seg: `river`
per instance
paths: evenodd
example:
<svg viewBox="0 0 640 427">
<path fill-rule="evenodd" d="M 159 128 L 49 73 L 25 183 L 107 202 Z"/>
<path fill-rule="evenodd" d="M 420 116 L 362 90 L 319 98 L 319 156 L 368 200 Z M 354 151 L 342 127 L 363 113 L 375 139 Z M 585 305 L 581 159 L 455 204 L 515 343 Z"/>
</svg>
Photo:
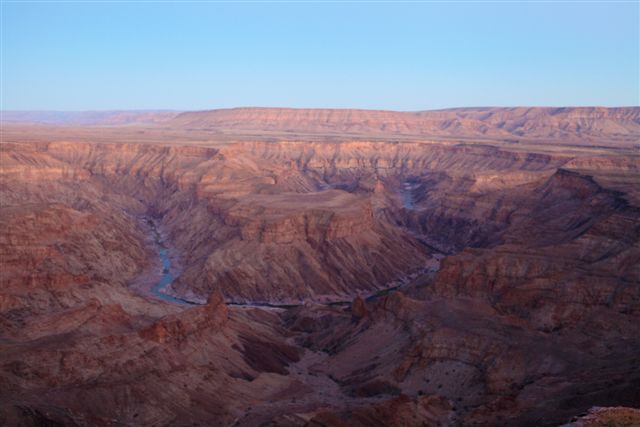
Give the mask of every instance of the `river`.
<svg viewBox="0 0 640 427">
<path fill-rule="evenodd" d="M 162 264 L 163 269 L 161 277 L 157 284 L 153 286 L 152 291 L 153 295 L 165 301 L 180 304 L 195 304 L 195 303 L 175 297 L 165 292 L 165 288 L 169 286 L 173 281 L 174 277 L 171 271 L 171 262 L 169 257 L 167 248 L 161 247 L 159 254 Z"/>
<path fill-rule="evenodd" d="M 159 280 L 151 289 L 151 294 L 157 298 L 169 303 L 184 305 L 201 305 L 202 303 L 186 300 L 169 294 L 165 291 L 172 283 L 174 279 L 169 249 L 162 244 L 162 237 L 155 224 L 151 219 L 145 220 L 154 236 L 154 240 L 158 248 L 158 255 L 160 259 L 162 267 L 162 274 Z M 365 296 L 366 301 L 371 301 L 400 289 L 413 279 L 421 274 L 429 272 L 436 272 L 439 268 L 441 254 L 435 254 L 433 258 L 429 260 L 426 267 L 418 273 L 414 273 L 400 282 L 393 285 L 385 289 L 379 290 Z M 251 308 L 289 309 L 303 304 L 274 304 L 266 302 L 240 302 L 226 301 L 227 305 Z M 347 305 L 351 304 L 351 300 L 338 301 L 328 302 L 324 305 Z"/>
<path fill-rule="evenodd" d="M 401 192 L 403 201 L 403 205 L 405 209 L 412 210 L 414 209 L 415 205 L 413 194 L 413 190 L 414 190 L 418 187 L 417 183 L 410 181 L 405 181 L 402 186 Z"/>
<path fill-rule="evenodd" d="M 172 270 L 171 260 L 169 254 L 169 249 L 162 244 L 162 237 L 154 221 L 146 217 L 146 222 L 150 229 L 153 235 L 155 243 L 158 249 L 158 255 L 160 259 L 162 267 L 162 274 L 158 282 L 151 287 L 151 294 L 157 298 L 170 303 L 185 305 L 196 305 L 197 303 L 176 297 L 171 295 L 166 292 L 167 287 L 169 287 L 174 280 L 174 276 L 171 270 Z"/>
</svg>

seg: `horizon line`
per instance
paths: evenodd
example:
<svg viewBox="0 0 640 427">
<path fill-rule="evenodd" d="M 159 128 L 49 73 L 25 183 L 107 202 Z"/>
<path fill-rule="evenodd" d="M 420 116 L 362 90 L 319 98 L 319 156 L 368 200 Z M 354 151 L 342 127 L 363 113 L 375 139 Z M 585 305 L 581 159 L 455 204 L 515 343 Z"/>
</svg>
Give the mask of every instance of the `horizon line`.
<svg viewBox="0 0 640 427">
<path fill-rule="evenodd" d="M 448 107 L 428 109 L 410 110 L 399 110 L 379 108 L 337 107 L 297 107 L 275 106 L 245 106 L 193 109 L 150 108 L 119 109 L 121 108 L 105 109 L 67 110 L 61 109 L 0 109 L 0 113 L 111 113 L 118 112 L 127 113 L 170 112 L 178 113 L 191 112 L 205 112 L 210 111 L 252 109 L 257 110 L 263 109 L 298 110 L 351 110 L 368 111 L 389 112 L 410 113 L 431 112 L 451 110 L 474 109 L 509 109 L 528 108 L 547 109 L 570 108 L 596 109 L 601 108 L 605 109 L 628 108 L 640 108 L 640 105 L 618 105 L 614 106 L 596 105 L 522 105 L 487 105 L 465 106 Z"/>
</svg>

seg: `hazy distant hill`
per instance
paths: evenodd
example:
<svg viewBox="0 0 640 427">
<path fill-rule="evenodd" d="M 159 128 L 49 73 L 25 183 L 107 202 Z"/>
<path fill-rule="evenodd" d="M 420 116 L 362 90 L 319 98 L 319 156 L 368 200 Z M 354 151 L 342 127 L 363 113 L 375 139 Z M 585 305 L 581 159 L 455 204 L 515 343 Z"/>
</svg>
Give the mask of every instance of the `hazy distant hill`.
<svg viewBox="0 0 640 427">
<path fill-rule="evenodd" d="M 210 131 L 241 134 L 246 132 L 252 134 L 263 132 L 302 134 L 391 137 L 395 136 L 496 139 L 508 140 L 533 139 L 542 142 L 563 140 L 572 144 L 609 145 L 636 145 L 640 137 L 640 107 L 621 107 L 617 108 L 585 107 L 549 108 L 545 107 L 483 108 L 466 108 L 413 112 L 348 109 L 319 109 L 263 108 L 238 108 L 183 112 L 167 111 L 89 111 L 85 112 L 15 111 L 2 111 L 2 122 L 67 126 L 116 126 L 140 124 L 181 131 Z"/>
<path fill-rule="evenodd" d="M 372 110 L 340 109 L 241 108 L 180 113 L 169 124 L 181 127 L 203 129 L 229 129 L 307 132 L 329 132 L 367 134 L 387 134 L 508 137 L 512 136 L 545 137 L 584 136 L 600 137 L 605 136 L 640 137 L 640 107 L 605 108 L 601 107 L 551 108 L 517 108 L 467 108 L 414 112 L 403 112 Z"/>
<path fill-rule="evenodd" d="M 161 122 L 169 120 L 175 117 L 179 113 L 171 111 L 90 111 L 74 112 L 52 111 L 2 111 L 1 118 L 2 122 L 23 123 L 32 123 L 62 125 L 77 125 L 81 126 L 102 125 L 122 125 L 138 123 L 143 123 L 148 124 Z"/>
</svg>

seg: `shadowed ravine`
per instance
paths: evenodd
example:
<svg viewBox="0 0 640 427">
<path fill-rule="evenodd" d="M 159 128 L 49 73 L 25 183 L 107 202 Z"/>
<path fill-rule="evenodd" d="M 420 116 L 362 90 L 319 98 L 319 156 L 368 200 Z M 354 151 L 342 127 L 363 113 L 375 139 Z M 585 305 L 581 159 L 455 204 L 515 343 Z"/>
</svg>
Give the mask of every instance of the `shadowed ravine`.
<svg viewBox="0 0 640 427">
<path fill-rule="evenodd" d="M 163 267 L 162 276 L 156 285 L 152 289 L 153 295 L 165 301 L 180 304 L 189 304 L 193 305 L 197 303 L 174 297 L 164 292 L 164 289 L 171 284 L 174 278 L 170 270 L 171 264 L 167 248 L 162 248 L 159 252 L 159 256 Z"/>
<path fill-rule="evenodd" d="M 154 240 L 159 249 L 158 254 L 162 267 L 162 274 L 160 279 L 151 289 L 151 293 L 156 297 L 166 302 L 183 305 L 197 305 L 198 303 L 179 298 L 166 293 L 165 289 L 170 286 L 174 279 L 173 273 L 171 271 L 171 262 L 169 254 L 169 249 L 163 245 L 161 235 L 158 230 L 156 224 L 152 220 L 148 219 L 146 221 L 149 225 L 153 234 Z"/>
<path fill-rule="evenodd" d="M 412 192 L 415 188 L 415 184 L 409 181 L 405 181 L 403 184 L 403 187 L 401 191 L 403 202 L 403 207 L 408 210 L 413 210 L 415 206 Z"/>
</svg>

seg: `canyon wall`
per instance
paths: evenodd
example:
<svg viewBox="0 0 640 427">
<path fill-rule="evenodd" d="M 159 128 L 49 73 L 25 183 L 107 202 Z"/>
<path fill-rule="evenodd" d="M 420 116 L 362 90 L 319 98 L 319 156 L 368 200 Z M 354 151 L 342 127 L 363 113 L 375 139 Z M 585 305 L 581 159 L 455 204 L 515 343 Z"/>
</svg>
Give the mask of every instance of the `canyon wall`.
<svg viewBox="0 0 640 427">
<path fill-rule="evenodd" d="M 624 138 L 637 135 L 637 108 L 623 109 L 475 109 L 422 113 L 370 113 L 312 110 L 238 110 L 180 115 L 171 126 L 254 127 L 269 132 L 299 127 L 308 132 L 389 132 L 385 141 L 344 137 L 340 142 L 309 140 L 294 134 L 271 141 L 243 137 L 241 141 L 170 139 L 153 142 L 95 142 L 86 135 L 112 135 L 101 128 L 65 138 L 4 143 L 0 146 L 0 424 L 127 425 L 457 425 L 557 425 L 593 406 L 640 405 L 637 322 L 640 314 L 640 157 Z M 395 139 L 393 135 L 459 126 L 483 133 L 506 137 L 497 143 Z M 169 249 L 174 279 L 167 290 L 183 303 L 164 302 L 150 291 L 163 271 L 157 255 L 160 245 Z M 509 141 L 521 131 L 530 137 L 557 136 L 534 147 Z M 576 148 L 557 135 L 585 135 Z"/>
</svg>

